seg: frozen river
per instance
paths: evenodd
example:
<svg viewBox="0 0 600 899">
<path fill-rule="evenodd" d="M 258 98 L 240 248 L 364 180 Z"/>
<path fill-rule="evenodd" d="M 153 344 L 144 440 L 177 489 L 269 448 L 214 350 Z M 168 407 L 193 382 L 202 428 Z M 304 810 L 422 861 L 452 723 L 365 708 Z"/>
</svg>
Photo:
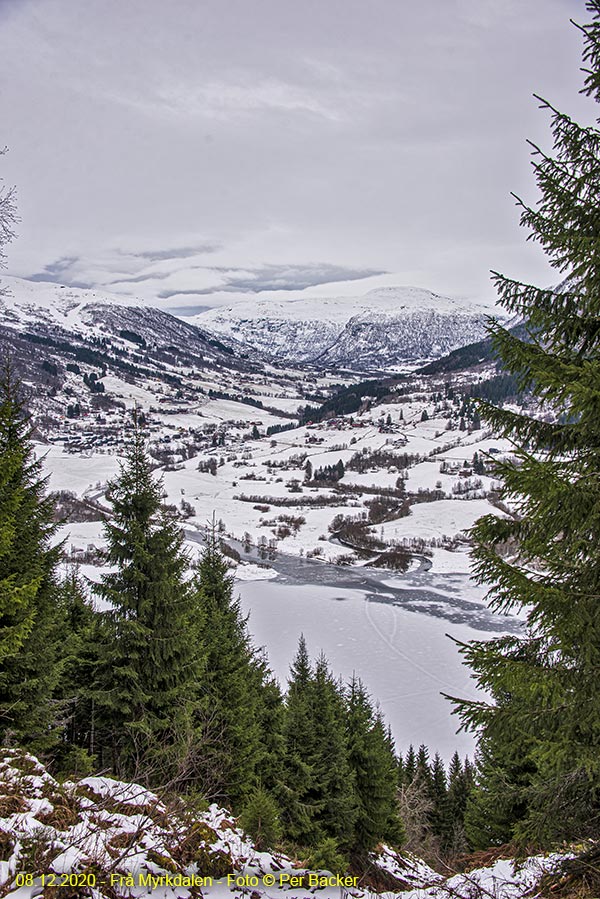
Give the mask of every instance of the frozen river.
<svg viewBox="0 0 600 899">
<path fill-rule="evenodd" d="M 296 651 L 299 634 L 304 633 L 313 658 L 323 650 L 334 672 L 348 681 L 354 673 L 361 678 L 380 703 L 401 751 L 424 742 L 448 760 L 456 748 L 462 754 L 473 753 L 473 735 L 456 732 L 459 722 L 442 693 L 468 698 L 477 697 L 468 669 L 463 665 L 454 640 L 484 639 L 521 628 L 518 620 L 491 614 L 484 603 L 485 591 L 464 574 L 435 574 L 422 568 L 402 575 L 373 569 L 345 568 L 280 554 L 267 562 L 277 573 L 276 579 L 236 582 L 244 610 L 250 613 L 249 627 L 257 645 L 266 647 L 272 670 L 285 686 L 290 663 Z"/>
</svg>

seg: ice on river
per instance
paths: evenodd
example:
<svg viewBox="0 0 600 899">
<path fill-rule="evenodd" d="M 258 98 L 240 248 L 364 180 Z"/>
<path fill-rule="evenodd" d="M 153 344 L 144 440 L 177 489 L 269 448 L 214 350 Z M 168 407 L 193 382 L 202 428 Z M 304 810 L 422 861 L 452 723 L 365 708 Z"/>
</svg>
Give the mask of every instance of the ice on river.
<svg viewBox="0 0 600 899">
<path fill-rule="evenodd" d="M 304 632 L 313 659 L 323 650 L 334 672 L 348 682 L 354 673 L 361 678 L 373 696 L 378 699 L 392 730 L 399 750 L 404 752 L 412 742 L 415 746 L 424 743 L 448 760 L 456 748 L 461 755 L 473 753 L 474 741 L 470 734 L 456 733 L 459 721 L 451 712 L 452 705 L 440 694 L 444 693 L 475 699 L 475 687 L 468 670 L 462 663 L 456 645 L 446 634 L 462 641 L 493 636 L 462 623 L 453 623 L 446 618 L 409 611 L 384 601 L 372 601 L 362 590 L 333 586 L 251 581 L 237 584 L 244 609 L 250 612 L 250 629 L 256 644 L 266 647 L 272 669 L 282 684 L 286 684 L 290 663 L 296 652 L 299 635 Z"/>
</svg>

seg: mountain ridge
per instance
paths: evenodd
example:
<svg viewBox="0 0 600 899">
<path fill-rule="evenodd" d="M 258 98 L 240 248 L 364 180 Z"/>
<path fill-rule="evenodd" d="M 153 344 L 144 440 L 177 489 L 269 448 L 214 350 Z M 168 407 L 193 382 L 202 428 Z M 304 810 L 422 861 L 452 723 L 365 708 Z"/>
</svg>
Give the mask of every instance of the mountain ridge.
<svg viewBox="0 0 600 899">
<path fill-rule="evenodd" d="M 415 287 L 385 287 L 372 290 L 362 296 L 325 298 L 294 297 L 287 300 L 261 300 L 245 301 L 201 313 L 190 320 L 227 342 L 235 341 L 264 360 L 293 365 L 313 365 L 320 368 L 343 368 L 361 371 L 394 371 L 409 363 L 439 357 L 465 344 L 474 342 L 484 337 L 486 318 L 495 311 L 491 303 L 471 303 Z"/>
</svg>

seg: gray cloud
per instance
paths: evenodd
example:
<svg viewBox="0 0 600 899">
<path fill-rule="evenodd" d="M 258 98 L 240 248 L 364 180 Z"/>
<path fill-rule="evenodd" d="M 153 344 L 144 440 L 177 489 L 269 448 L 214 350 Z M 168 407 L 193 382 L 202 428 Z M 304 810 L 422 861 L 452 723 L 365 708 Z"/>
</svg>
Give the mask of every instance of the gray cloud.
<svg viewBox="0 0 600 899">
<path fill-rule="evenodd" d="M 214 253 L 221 248 L 220 244 L 209 242 L 186 247 L 177 247 L 169 249 L 159 250 L 151 250 L 135 252 L 128 254 L 138 258 L 153 261 L 159 261 L 175 259 L 187 259 L 198 255 Z"/>
<path fill-rule="evenodd" d="M 168 278 L 172 275 L 172 272 L 162 272 L 145 273 L 129 277 L 122 277 L 108 282 L 109 285 L 132 284 L 140 284 L 157 280 L 164 280 Z"/>
<path fill-rule="evenodd" d="M 346 268 L 334 265 L 322 264 L 315 264 L 304 266 L 266 265 L 249 272 L 245 271 L 242 275 L 223 267 L 216 267 L 213 271 L 225 274 L 224 283 L 217 287 L 213 286 L 202 289 L 163 290 L 159 292 L 159 297 L 164 300 L 177 295 L 191 295 L 204 296 L 214 294 L 217 289 L 221 292 L 242 293 L 256 293 L 268 291 L 300 291 L 312 286 L 363 279 L 386 273 L 380 270 Z"/>
<path fill-rule="evenodd" d="M 44 266 L 42 271 L 29 275 L 29 280 L 43 282 L 49 282 L 62 283 L 65 278 L 68 278 L 69 273 L 79 260 L 77 256 L 63 256 Z M 89 284 L 79 284 L 72 286 L 89 287 Z"/>
<path fill-rule="evenodd" d="M 78 260 L 78 256 L 65 256 L 56 260 L 45 267 L 45 271 L 51 274 L 59 274 L 70 269 Z"/>
</svg>

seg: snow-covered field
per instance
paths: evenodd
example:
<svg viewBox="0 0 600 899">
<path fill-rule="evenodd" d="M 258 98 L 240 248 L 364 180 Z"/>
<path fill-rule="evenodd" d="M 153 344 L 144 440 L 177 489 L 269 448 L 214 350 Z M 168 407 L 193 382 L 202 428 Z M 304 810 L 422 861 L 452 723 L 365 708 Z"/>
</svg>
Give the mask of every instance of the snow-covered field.
<svg viewBox="0 0 600 899">
<path fill-rule="evenodd" d="M 241 541 L 249 535 L 252 543 L 269 542 L 285 553 L 301 556 L 316 551 L 325 560 L 334 561 L 347 550 L 329 541 L 328 526 L 337 514 L 360 515 L 374 490 L 394 490 L 402 474 L 407 492 L 441 491 L 441 499 L 413 504 L 408 516 L 381 524 L 376 532 L 386 540 L 405 542 L 417 539 L 432 544 L 461 537 L 483 513 L 501 514 L 487 497 L 495 479 L 484 474 L 477 479 L 467 473 L 475 452 L 484 457 L 491 449 L 498 453 L 510 452 L 510 444 L 479 432 L 446 431 L 447 420 L 440 417 L 420 421 L 428 402 L 381 405 L 353 417 L 353 427 L 343 418 L 254 440 L 241 439 L 234 430 L 228 444 L 200 452 L 192 458 L 176 460 L 175 469 L 162 473 L 169 503 L 189 502 L 196 511 L 189 523 L 202 528 L 214 515 L 223 522 L 224 533 Z M 118 461 L 114 456 L 90 450 L 84 457 L 63 452 L 60 446 L 40 448 L 52 490 L 71 490 L 80 495 L 100 495 L 107 480 L 118 472 Z M 179 444 L 173 430 L 204 422 L 229 422 L 242 411 L 248 420 L 255 421 L 261 429 L 272 420 L 267 412 L 222 400 L 213 400 L 202 409 L 202 417 L 170 415 L 156 430 L 153 440 L 170 439 L 169 449 L 176 454 Z M 335 490 L 335 485 L 303 485 L 307 461 L 314 471 L 341 462 L 347 467 L 340 484 L 347 489 L 345 495 Z M 351 470 L 352 458 L 361 453 L 369 455 L 379 451 L 398 456 L 398 465 L 373 466 L 364 471 Z M 280 516 L 288 514 L 304 519 L 288 534 L 277 532 Z M 402 460 L 406 453 L 421 459 L 403 471 Z M 197 470 L 201 464 L 214 466 L 214 473 Z M 393 420 L 389 428 L 381 429 L 381 423 L 388 416 Z M 432 545 L 434 567 L 438 551 L 446 551 Z M 464 570 L 464 560 L 457 558 L 458 570 Z M 444 569 L 452 563 L 445 553 Z"/>
<path fill-rule="evenodd" d="M 44 473 L 49 476 L 48 487 L 49 491 L 69 490 L 80 496 L 84 496 L 98 494 L 103 495 L 107 481 L 119 472 L 119 457 L 115 455 L 103 454 L 77 455 L 64 452 L 60 446 L 40 447 L 38 455 L 43 458 Z"/>
</svg>

